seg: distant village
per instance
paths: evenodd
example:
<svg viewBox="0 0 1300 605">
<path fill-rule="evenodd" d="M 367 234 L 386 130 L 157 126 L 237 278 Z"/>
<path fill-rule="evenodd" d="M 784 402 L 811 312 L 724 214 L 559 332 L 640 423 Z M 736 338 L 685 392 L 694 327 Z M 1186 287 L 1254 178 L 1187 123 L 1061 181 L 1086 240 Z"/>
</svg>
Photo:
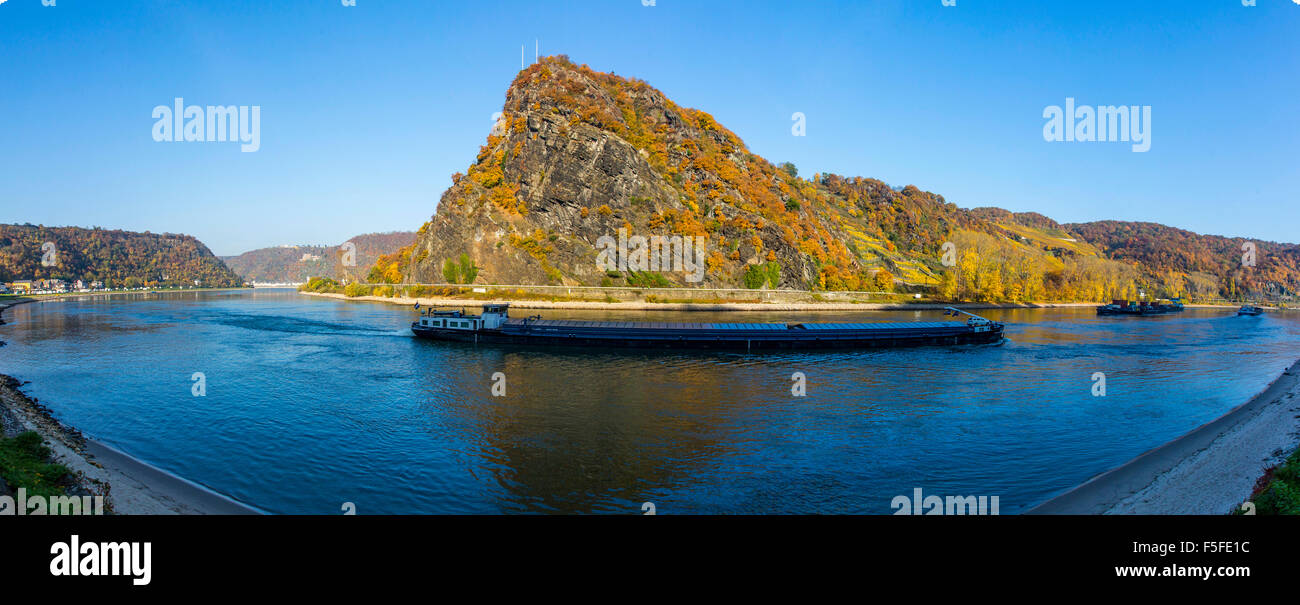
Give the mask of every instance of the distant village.
<svg viewBox="0 0 1300 605">
<path fill-rule="evenodd" d="M 40 279 L 36 280 L 21 280 L 0 284 L 0 295 L 7 294 L 21 295 L 38 294 L 86 293 L 113 290 L 146 290 L 146 287 L 126 288 L 109 288 L 101 281 L 86 281 L 78 279 L 70 282 L 60 279 Z M 194 287 L 201 287 L 201 280 L 194 280 Z M 187 288 L 191 286 L 183 286 Z"/>
<path fill-rule="evenodd" d="M 0 285 L 0 293 L 13 294 L 49 294 L 79 292 L 93 292 L 107 289 L 102 281 L 94 281 L 88 282 L 81 280 L 70 282 L 59 279 L 40 279 L 38 280 L 20 280 Z"/>
</svg>

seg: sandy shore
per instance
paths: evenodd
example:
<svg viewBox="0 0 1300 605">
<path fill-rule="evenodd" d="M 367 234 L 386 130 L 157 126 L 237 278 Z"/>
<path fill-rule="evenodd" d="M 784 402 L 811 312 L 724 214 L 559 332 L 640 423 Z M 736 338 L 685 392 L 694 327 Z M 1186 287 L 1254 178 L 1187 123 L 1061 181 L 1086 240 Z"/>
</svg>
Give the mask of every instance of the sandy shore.
<svg viewBox="0 0 1300 605">
<path fill-rule="evenodd" d="M 304 295 L 351 301 L 379 302 L 407 306 L 413 306 L 417 301 L 423 307 L 475 307 L 494 302 L 508 302 L 512 308 L 629 311 L 767 311 L 853 311 L 876 310 L 941 310 L 952 305 L 965 309 L 1006 309 L 1096 306 L 1096 303 L 1046 303 L 1024 304 L 1002 303 L 853 303 L 831 302 L 809 303 L 736 303 L 732 302 L 710 303 L 656 303 L 637 301 L 565 301 L 465 299 L 455 298 L 421 297 L 417 298 L 368 296 L 349 297 L 343 294 L 331 293 L 299 292 Z"/>
<path fill-rule="evenodd" d="M 105 496 L 107 510 L 116 514 L 261 514 L 258 510 L 133 458 L 107 445 L 86 437 L 55 420 L 44 407 L 29 398 L 19 390 L 20 383 L 11 377 L 0 375 L 0 433 L 10 437 L 27 430 L 38 431 L 52 451 L 55 461 L 68 467 L 74 474 L 77 493 Z"/>
<path fill-rule="evenodd" d="M 1248 499 L 1255 483 L 1265 470 L 1283 461 L 1300 442 L 1300 366 L 1298 360 L 1267 388 L 1248 402 L 1185 435 L 1136 458 L 1028 511 L 1032 514 L 1224 514 L 1232 512 Z"/>
</svg>

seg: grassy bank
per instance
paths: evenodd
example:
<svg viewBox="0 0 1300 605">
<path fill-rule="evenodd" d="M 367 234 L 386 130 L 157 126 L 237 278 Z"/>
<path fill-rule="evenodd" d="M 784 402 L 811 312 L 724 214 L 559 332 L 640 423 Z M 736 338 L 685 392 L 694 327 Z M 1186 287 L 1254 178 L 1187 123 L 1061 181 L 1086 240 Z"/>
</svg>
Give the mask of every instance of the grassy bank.
<svg viewBox="0 0 1300 605">
<path fill-rule="evenodd" d="M 1255 514 L 1260 515 L 1300 515 L 1300 449 L 1296 449 L 1285 462 L 1265 472 L 1258 482 L 1250 500 L 1255 504 Z"/>
<path fill-rule="evenodd" d="M 53 497 L 66 495 L 71 479 L 69 468 L 51 461 L 52 453 L 39 434 L 33 431 L 28 431 L 11 438 L 0 438 L 0 476 L 11 492 L 16 493 L 18 489 L 23 488 L 29 496 Z"/>
</svg>

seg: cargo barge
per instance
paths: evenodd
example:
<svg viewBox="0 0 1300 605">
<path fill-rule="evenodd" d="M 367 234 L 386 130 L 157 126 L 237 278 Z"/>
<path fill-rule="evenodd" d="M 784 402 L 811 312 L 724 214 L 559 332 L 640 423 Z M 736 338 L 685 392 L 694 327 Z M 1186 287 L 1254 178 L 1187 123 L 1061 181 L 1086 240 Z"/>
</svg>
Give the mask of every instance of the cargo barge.
<svg viewBox="0 0 1300 605">
<path fill-rule="evenodd" d="M 1098 316 L 1121 315 L 1134 315 L 1139 316 L 1158 315 L 1184 311 L 1184 306 L 1180 299 L 1174 299 L 1168 302 L 1158 302 L 1115 300 L 1110 304 L 1098 306 L 1096 310 Z"/>
<path fill-rule="evenodd" d="M 507 304 L 485 304 L 481 315 L 472 315 L 456 310 L 426 309 L 410 329 L 418 337 L 448 341 L 604 348 L 718 349 L 745 350 L 862 348 L 866 349 L 934 345 L 1001 344 L 1005 325 L 950 307 L 945 309 L 944 315 L 968 315 L 966 322 L 820 323 L 717 323 L 548 320 L 533 316 L 523 319 L 509 318 Z"/>
</svg>

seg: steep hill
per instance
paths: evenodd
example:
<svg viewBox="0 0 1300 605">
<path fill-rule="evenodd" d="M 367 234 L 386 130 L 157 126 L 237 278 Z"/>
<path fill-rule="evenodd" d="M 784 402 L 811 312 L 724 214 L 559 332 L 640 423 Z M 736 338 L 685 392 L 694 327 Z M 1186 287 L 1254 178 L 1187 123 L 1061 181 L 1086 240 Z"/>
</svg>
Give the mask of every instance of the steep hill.
<svg viewBox="0 0 1300 605">
<path fill-rule="evenodd" d="M 1060 224 L 1037 213 L 1013 213 L 995 208 L 962 209 L 914 186 L 895 188 L 879 180 L 826 174 L 804 178 L 790 163 L 776 165 L 750 152 L 739 138 L 702 111 L 679 106 L 645 82 L 594 71 L 556 55 L 522 70 L 508 89 L 502 116 L 466 172 L 453 175 L 432 219 L 420 229 L 412 246 L 380 259 L 368 274 L 369 281 L 392 283 L 447 283 L 473 278 L 474 283 L 795 288 L 817 290 L 867 290 L 933 287 L 944 297 L 975 300 L 1099 300 L 1135 296 L 1140 289 L 1155 295 L 1178 296 L 1189 283 L 1224 294 L 1233 292 L 1229 275 L 1179 265 L 1169 272 L 1110 245 L 1094 246 L 1091 237 L 1108 242 L 1102 228 Z M 608 242 L 626 235 L 703 237 L 707 267 L 699 281 L 681 266 L 645 271 L 613 269 L 601 263 Z M 1277 271 L 1262 279 L 1282 280 L 1292 292 L 1298 283 L 1295 272 Z"/>
<path fill-rule="evenodd" d="M 110 287 L 163 286 L 192 286 L 197 279 L 204 287 L 229 287 L 242 285 L 243 280 L 233 272 L 200 241 L 189 235 L 141 233 L 113 230 L 2 224 L 0 228 L 0 282 L 27 279 L 50 279 L 102 281 Z"/>
<path fill-rule="evenodd" d="M 918 281 L 935 281 L 943 235 L 975 220 L 939 196 L 911 187 L 896 192 L 880 181 L 830 176 L 804 180 L 789 165 L 781 168 L 748 151 L 741 140 L 703 111 L 680 107 L 646 83 L 597 72 L 561 57 L 549 57 L 521 72 L 508 90 L 502 117 L 466 174 L 453 175 L 454 185 L 443 194 L 435 217 L 421 229 L 415 245 L 396 263 L 403 282 L 443 282 L 445 262 L 464 253 L 479 267 L 478 280 L 484 283 L 622 284 L 644 277 L 597 266 L 598 239 L 618 236 L 620 228 L 632 235 L 701 236 L 707 240 L 707 270 L 701 282 L 689 282 L 686 271 L 658 271 L 655 280 L 678 285 L 741 286 L 754 265 L 774 266 L 772 286 L 819 289 L 873 289 L 879 268 Z"/>
<path fill-rule="evenodd" d="M 1148 222 L 1098 221 L 1063 226 L 1100 248 L 1109 257 L 1140 264 L 1149 273 L 1173 282 L 1184 280 L 1186 289 L 1195 293 L 1213 289 L 1231 297 L 1242 295 L 1275 297 L 1292 296 L 1300 289 L 1300 245 L 1198 234 L 1190 231 Z M 1254 247 L 1254 265 L 1249 265 L 1244 258 L 1250 244 Z"/>
<path fill-rule="evenodd" d="M 355 281 L 363 277 L 370 266 L 382 255 L 394 253 L 413 242 L 415 236 L 414 232 L 365 233 L 348 239 L 355 247 L 355 265 L 344 265 L 345 244 L 334 246 L 283 246 L 253 250 L 236 256 L 221 257 L 229 267 L 248 281 L 262 283 L 298 283 L 307 281 L 311 277 L 329 277 L 339 280 Z"/>
</svg>

